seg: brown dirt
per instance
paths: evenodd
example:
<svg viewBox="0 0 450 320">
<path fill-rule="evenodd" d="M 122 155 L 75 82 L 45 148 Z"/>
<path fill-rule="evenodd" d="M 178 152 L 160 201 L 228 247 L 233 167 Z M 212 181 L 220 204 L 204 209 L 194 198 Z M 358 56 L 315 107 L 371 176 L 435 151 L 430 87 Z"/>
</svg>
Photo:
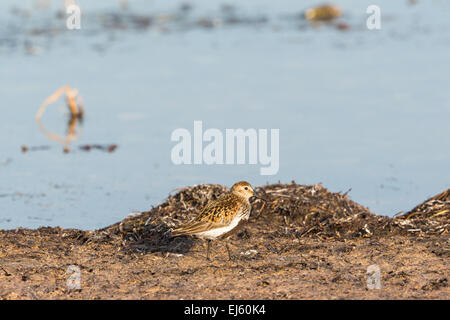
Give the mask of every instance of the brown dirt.
<svg viewBox="0 0 450 320">
<path fill-rule="evenodd" d="M 312 299 L 450 299 L 450 290 L 448 285 L 450 248 L 449 226 L 450 216 L 450 189 L 428 200 L 400 217 L 390 218 L 376 215 L 348 198 L 346 194 L 328 192 L 322 185 L 302 186 L 293 183 L 285 185 L 267 185 L 256 190 L 267 199 L 267 204 L 256 199 L 250 221 L 242 230 L 227 240 L 235 256 L 234 260 L 229 261 L 223 241 L 213 243 L 212 262 L 205 261 L 206 245 L 200 240 L 187 237 L 171 238 L 170 228 L 190 219 L 209 200 L 215 198 L 228 189 L 218 185 L 202 185 L 183 189 L 153 209 L 103 229 L 90 232 L 81 230 L 56 228 L 22 229 L 0 231 L 0 299 L 11 299 Z M 366 282 L 368 278 L 367 267 L 377 265 L 380 269 L 381 289 L 368 289 Z M 81 274 L 81 289 L 69 290 L 66 283 L 72 274 L 66 270 L 72 265 L 79 267 Z"/>
</svg>

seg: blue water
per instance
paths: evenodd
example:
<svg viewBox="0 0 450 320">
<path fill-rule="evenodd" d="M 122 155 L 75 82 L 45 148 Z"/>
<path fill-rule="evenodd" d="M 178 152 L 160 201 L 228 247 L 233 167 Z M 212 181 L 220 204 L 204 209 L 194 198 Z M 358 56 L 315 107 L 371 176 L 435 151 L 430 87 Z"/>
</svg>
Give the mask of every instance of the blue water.
<svg viewBox="0 0 450 320">
<path fill-rule="evenodd" d="M 64 31 L 65 21 L 54 17 L 61 2 L 51 0 L 49 8 L 35 8 L 36 1 L 20 2 L 5 0 L 0 3 L 0 228 L 55 226 L 95 229 L 117 222 L 133 212 L 147 210 L 160 203 L 177 188 L 202 183 L 218 183 L 230 186 L 234 181 L 247 180 L 255 185 L 295 180 L 299 184 L 321 183 L 331 191 L 350 191 L 351 198 L 376 213 L 390 216 L 408 210 L 425 199 L 450 187 L 450 94 L 448 87 L 450 68 L 450 3 L 443 1 L 422 1 L 412 6 L 406 1 L 378 1 L 382 15 L 382 30 L 369 31 L 365 25 L 367 7 L 372 1 L 335 1 L 346 13 L 338 20 L 349 25 L 349 30 L 341 31 L 331 26 L 313 27 L 296 17 L 302 10 L 321 1 L 245 1 L 226 1 L 235 5 L 239 15 L 249 18 L 265 17 L 267 22 L 217 26 L 211 29 L 191 25 L 201 17 L 221 17 L 220 4 L 210 1 L 192 1 L 193 9 L 186 21 L 156 22 L 146 30 L 102 28 L 99 17 L 107 13 L 123 13 L 116 1 L 78 1 L 83 11 L 81 31 Z M 174 142 L 169 140 L 173 129 L 184 128 L 193 131 L 193 120 L 202 120 L 204 128 L 280 129 L 280 171 L 274 176 L 260 176 L 260 165 L 173 165 L 170 156 Z M 48 139 L 40 131 L 33 117 L 44 99 L 64 84 L 80 90 L 86 110 L 81 137 L 72 143 L 72 152 L 64 154 L 61 145 Z M 129 1 L 128 13 L 174 16 L 181 1 Z M 64 103 L 50 106 L 43 117 L 49 129 L 64 134 L 66 123 Z M 96 150 L 85 152 L 78 149 L 79 144 L 118 144 L 118 149 L 113 154 Z M 59 30 L 56 35 L 32 35 L 29 30 L 50 27 Z M 49 150 L 21 153 L 21 146 L 50 146 Z M 29 11 L 29 18 L 12 13 L 12 6 Z"/>
</svg>

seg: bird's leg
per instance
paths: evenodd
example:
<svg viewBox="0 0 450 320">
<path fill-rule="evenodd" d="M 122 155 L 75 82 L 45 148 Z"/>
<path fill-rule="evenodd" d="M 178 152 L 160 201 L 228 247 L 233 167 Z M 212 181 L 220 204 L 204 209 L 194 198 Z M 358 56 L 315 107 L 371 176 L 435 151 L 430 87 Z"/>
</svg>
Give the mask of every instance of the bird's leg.
<svg viewBox="0 0 450 320">
<path fill-rule="evenodd" d="M 209 253 L 211 244 L 211 240 L 208 239 L 207 242 L 207 253 L 206 258 L 208 261 L 212 261 L 211 260 L 209 257 Z"/>
<path fill-rule="evenodd" d="M 233 260 L 232 259 L 232 256 L 227 242 L 225 242 L 227 251 L 228 253 L 229 261 Z"/>
</svg>

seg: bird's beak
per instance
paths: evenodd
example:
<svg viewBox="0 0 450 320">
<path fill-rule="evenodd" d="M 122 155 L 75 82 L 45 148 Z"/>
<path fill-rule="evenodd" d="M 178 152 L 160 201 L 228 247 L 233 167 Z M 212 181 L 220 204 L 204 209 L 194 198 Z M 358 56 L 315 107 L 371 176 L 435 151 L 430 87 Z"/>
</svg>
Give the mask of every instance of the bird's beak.
<svg viewBox="0 0 450 320">
<path fill-rule="evenodd" d="M 258 199 L 259 199 L 265 202 L 266 204 L 267 200 L 260 196 L 255 193 L 254 193 L 252 197 Z"/>
</svg>

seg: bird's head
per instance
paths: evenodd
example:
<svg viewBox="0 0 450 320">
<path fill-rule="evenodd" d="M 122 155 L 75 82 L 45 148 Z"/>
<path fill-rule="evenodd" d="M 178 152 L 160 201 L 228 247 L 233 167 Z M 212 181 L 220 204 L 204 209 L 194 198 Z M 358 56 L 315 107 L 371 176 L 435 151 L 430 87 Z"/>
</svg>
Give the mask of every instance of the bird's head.
<svg viewBox="0 0 450 320">
<path fill-rule="evenodd" d="M 243 181 L 235 183 L 232 187 L 231 192 L 236 195 L 240 196 L 248 200 L 250 198 L 253 196 L 254 196 L 254 191 L 252 187 L 248 182 Z"/>
</svg>

